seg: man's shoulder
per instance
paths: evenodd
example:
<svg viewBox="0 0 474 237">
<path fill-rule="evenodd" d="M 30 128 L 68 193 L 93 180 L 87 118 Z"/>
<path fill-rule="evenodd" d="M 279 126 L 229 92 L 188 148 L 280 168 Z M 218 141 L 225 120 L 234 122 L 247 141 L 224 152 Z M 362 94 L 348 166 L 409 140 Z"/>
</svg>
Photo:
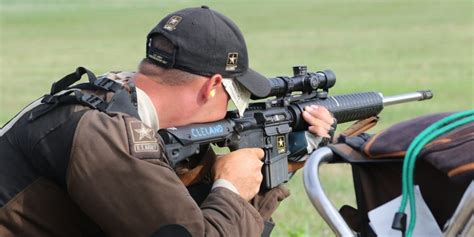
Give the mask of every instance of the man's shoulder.
<svg viewBox="0 0 474 237">
<path fill-rule="evenodd" d="M 92 137 L 105 141 L 108 143 L 112 143 L 123 144 L 129 147 L 129 154 L 138 158 L 155 156 L 154 152 L 161 152 L 160 142 L 155 131 L 136 118 L 123 113 L 108 114 L 95 110 L 90 110 L 84 115 L 77 129 L 81 131 L 76 136 L 76 140 L 85 139 Z"/>
<path fill-rule="evenodd" d="M 99 78 L 104 77 L 118 82 L 123 84 L 124 83 L 132 79 L 136 72 L 126 71 L 110 71 L 108 72 L 107 72 L 98 76 Z"/>
</svg>

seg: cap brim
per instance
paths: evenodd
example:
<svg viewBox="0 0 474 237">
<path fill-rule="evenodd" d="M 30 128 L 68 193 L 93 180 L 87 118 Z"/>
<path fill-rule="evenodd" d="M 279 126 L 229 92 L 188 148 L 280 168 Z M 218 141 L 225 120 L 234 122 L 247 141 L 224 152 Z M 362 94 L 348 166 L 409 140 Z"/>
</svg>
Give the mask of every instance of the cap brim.
<svg viewBox="0 0 474 237">
<path fill-rule="evenodd" d="M 249 68 L 246 73 L 241 76 L 236 77 L 237 81 L 245 87 L 252 95 L 252 97 L 260 98 L 264 98 L 268 96 L 269 95 L 271 90 L 271 86 L 270 82 L 266 77 L 255 71 Z"/>
</svg>

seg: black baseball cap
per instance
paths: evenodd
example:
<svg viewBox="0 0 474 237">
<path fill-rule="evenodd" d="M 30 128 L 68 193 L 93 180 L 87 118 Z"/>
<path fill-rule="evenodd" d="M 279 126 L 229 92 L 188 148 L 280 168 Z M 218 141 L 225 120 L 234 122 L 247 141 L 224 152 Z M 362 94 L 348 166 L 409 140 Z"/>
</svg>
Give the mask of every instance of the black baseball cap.
<svg viewBox="0 0 474 237">
<path fill-rule="evenodd" d="M 265 77 L 257 72 L 249 68 L 249 63 L 247 49 L 243 35 L 237 26 L 230 19 L 218 12 L 213 10 L 206 6 L 195 8 L 188 8 L 171 13 L 160 21 L 151 31 L 147 36 L 146 57 L 154 64 L 167 68 L 173 68 L 204 76 L 210 76 L 216 74 L 220 74 L 225 78 L 230 78 L 235 80 L 250 92 L 254 97 L 265 97 L 269 94 L 271 87 L 269 80 Z M 162 35 L 172 43 L 174 47 L 173 52 L 166 52 L 157 48 L 153 48 L 152 39 L 157 34 Z"/>
</svg>

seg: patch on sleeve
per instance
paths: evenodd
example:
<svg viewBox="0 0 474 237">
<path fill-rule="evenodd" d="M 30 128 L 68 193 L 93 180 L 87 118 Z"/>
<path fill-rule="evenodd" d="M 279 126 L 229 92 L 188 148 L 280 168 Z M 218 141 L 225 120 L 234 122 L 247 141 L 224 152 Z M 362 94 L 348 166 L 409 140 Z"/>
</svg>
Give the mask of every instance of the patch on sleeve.
<svg viewBox="0 0 474 237">
<path fill-rule="evenodd" d="M 145 157 L 151 158 L 155 157 L 160 154 L 160 149 L 156 135 L 156 131 L 155 131 L 144 124 L 142 122 L 132 118 L 126 118 L 125 121 L 126 122 L 130 151 L 132 155 L 138 158 L 147 158 Z"/>
</svg>

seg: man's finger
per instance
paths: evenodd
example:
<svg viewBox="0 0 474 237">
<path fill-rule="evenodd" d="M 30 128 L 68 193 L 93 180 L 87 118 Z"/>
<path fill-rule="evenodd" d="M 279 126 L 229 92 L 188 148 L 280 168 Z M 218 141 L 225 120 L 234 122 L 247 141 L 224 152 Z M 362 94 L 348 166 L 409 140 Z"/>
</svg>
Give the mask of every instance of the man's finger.
<svg viewBox="0 0 474 237">
<path fill-rule="evenodd" d="M 313 116 L 322 120 L 326 122 L 327 123 L 332 124 L 334 123 L 334 119 L 331 113 L 324 107 L 315 105 L 311 105 L 306 107 L 305 110 L 306 111 Z"/>
<path fill-rule="evenodd" d="M 264 156 L 264 152 L 263 149 L 259 148 L 248 148 L 249 152 L 251 152 L 261 160 L 261 158 L 262 160 Z"/>
<path fill-rule="evenodd" d="M 329 132 L 330 131 L 322 127 L 314 126 L 309 126 L 308 129 L 311 133 L 315 134 L 321 137 L 326 137 L 330 138 Z"/>
<path fill-rule="evenodd" d="M 313 116 L 307 112 L 306 111 L 302 113 L 306 121 L 311 126 L 320 126 L 327 130 L 329 130 L 331 127 L 332 123 L 329 123 L 325 121 L 320 119 Z"/>
</svg>

